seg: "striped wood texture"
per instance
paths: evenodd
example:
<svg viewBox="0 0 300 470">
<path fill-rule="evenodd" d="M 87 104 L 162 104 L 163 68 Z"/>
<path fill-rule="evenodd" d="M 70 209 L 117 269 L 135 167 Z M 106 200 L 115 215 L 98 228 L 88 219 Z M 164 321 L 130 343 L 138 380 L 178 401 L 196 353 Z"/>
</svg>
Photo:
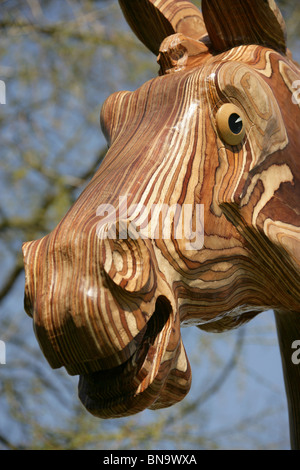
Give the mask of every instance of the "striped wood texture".
<svg viewBox="0 0 300 470">
<path fill-rule="evenodd" d="M 191 370 L 180 335 L 180 324 L 195 325 L 206 331 L 218 332 L 238 327 L 269 307 L 277 311 L 279 325 L 291 314 L 298 318 L 300 295 L 299 130 L 300 114 L 299 103 L 292 101 L 295 81 L 300 79 L 299 69 L 285 52 L 284 31 L 281 18 L 272 1 L 245 2 L 203 1 L 204 17 L 210 39 L 197 40 L 197 36 L 204 38 L 201 16 L 189 2 L 153 1 L 119 1 L 129 22 L 149 48 L 159 53 L 160 76 L 149 81 L 133 92 L 116 92 L 105 101 L 101 114 L 101 125 L 109 145 L 109 150 L 97 173 L 54 231 L 40 240 L 26 243 L 23 247 L 26 273 L 25 309 L 33 319 L 34 329 L 44 354 L 53 368 L 64 366 L 70 374 L 79 374 L 79 396 L 86 408 L 95 415 L 104 418 L 127 416 L 149 407 L 153 409 L 172 405 L 183 398 L 190 388 Z M 223 129 L 227 109 L 235 109 L 244 128 L 235 146 L 226 141 L 232 128 Z M 299 422 L 299 380 L 292 377 L 292 386 L 286 386 L 293 422 Z M 192 209 L 187 217 L 189 230 L 195 232 L 196 243 L 192 244 L 187 233 L 182 233 L 180 207 Z M 196 34 L 193 26 L 190 36 L 176 27 L 183 22 L 187 25 L 191 19 L 201 26 Z M 289 370 L 289 350 L 281 341 L 283 360 Z M 292 425 L 295 447 L 300 443 L 299 429 Z M 158 30 L 151 45 L 148 32 L 155 24 Z M 299 321 L 295 321 L 292 335 L 300 333 Z M 234 2 L 237 6 L 234 22 L 230 20 Z M 257 19 L 256 10 L 265 14 Z"/>
</svg>

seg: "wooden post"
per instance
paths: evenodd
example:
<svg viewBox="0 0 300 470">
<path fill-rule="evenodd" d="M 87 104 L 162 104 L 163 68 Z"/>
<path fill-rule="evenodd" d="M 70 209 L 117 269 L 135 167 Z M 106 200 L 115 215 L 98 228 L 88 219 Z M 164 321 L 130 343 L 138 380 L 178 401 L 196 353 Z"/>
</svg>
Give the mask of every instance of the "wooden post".
<svg viewBox="0 0 300 470">
<path fill-rule="evenodd" d="M 292 360 L 293 350 L 292 345 L 295 340 L 300 340 L 300 316 L 299 312 L 282 312 L 276 311 L 275 314 L 278 337 L 281 355 L 284 378 L 288 404 L 289 416 L 290 430 L 291 448 L 294 450 L 300 450 L 300 364 L 295 364 Z"/>
</svg>

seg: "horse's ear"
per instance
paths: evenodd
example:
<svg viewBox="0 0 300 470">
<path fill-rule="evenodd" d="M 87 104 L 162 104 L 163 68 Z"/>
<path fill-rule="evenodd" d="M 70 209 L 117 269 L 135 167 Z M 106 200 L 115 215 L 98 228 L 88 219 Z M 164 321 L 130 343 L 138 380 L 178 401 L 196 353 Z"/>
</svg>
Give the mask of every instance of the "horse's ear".
<svg viewBox="0 0 300 470">
<path fill-rule="evenodd" d="M 286 37 L 285 24 L 281 14 L 274 0 L 202 0 L 202 11 L 207 31 L 209 35 L 213 48 L 217 52 L 221 52 L 239 45 L 256 44 L 271 48 L 281 52 L 286 52 Z"/>
<path fill-rule="evenodd" d="M 160 45 L 165 38 L 176 33 L 180 33 L 197 40 L 207 35 L 202 15 L 196 6 L 187 0 L 118 0 L 124 15 L 130 27 L 142 43 L 155 54 L 158 55 Z"/>
</svg>

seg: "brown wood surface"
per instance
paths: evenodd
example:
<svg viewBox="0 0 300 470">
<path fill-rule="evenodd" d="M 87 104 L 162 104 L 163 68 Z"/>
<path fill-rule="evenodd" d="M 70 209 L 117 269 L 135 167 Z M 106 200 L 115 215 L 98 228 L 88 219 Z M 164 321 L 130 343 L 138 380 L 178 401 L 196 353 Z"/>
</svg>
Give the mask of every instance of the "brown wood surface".
<svg viewBox="0 0 300 470">
<path fill-rule="evenodd" d="M 241 44 L 257 44 L 272 48 L 282 52 L 286 52 L 286 37 L 285 24 L 281 14 L 277 6 L 273 0 L 202 0 L 202 10 L 207 30 L 215 51 L 223 51 Z"/>
<path fill-rule="evenodd" d="M 175 33 L 181 33 L 195 39 L 199 39 L 207 34 L 202 15 L 200 11 L 190 1 L 184 0 L 118 0 L 121 8 L 128 23 L 137 36 L 153 53 L 157 55 L 159 51 L 159 47 L 164 38 Z"/>
<path fill-rule="evenodd" d="M 281 353 L 284 380 L 286 389 L 289 413 L 291 444 L 292 449 L 299 449 L 300 437 L 300 365 L 292 361 L 292 354 L 294 351 L 292 345 L 295 340 L 300 339 L 300 331 L 299 312 L 283 312 L 275 311 L 276 324 L 278 332 L 278 336 Z"/>
<path fill-rule="evenodd" d="M 266 309 L 278 311 L 277 325 L 289 401 L 292 445 L 299 448 L 299 370 L 288 358 L 289 342 L 298 339 L 300 302 L 300 184 L 299 133 L 300 105 L 292 99 L 295 81 L 300 79 L 300 70 L 285 52 L 285 33 L 283 21 L 273 1 L 237 2 L 214 0 L 202 3 L 208 38 L 201 22 L 201 14 L 187 1 L 133 1 L 119 1 L 134 32 L 158 57 L 160 76 L 149 81 L 133 92 L 124 91 L 115 93 L 106 100 L 101 110 L 101 125 L 109 145 L 109 150 L 97 173 L 54 231 L 42 239 L 26 243 L 23 248 L 26 275 L 25 309 L 32 318 L 37 338 L 50 365 L 55 368 L 64 366 L 70 374 L 79 374 L 79 397 L 91 414 L 104 418 L 127 416 L 149 407 L 153 409 L 169 406 L 184 398 L 190 387 L 191 371 L 180 334 L 180 324 L 196 325 L 202 330 L 221 332 L 241 325 Z M 189 232 L 182 232 L 182 208 L 191 210 L 184 216 Z M 229 119 L 232 115 L 240 129 L 233 131 Z M 195 231 L 195 240 L 188 239 L 191 231 Z"/>
</svg>

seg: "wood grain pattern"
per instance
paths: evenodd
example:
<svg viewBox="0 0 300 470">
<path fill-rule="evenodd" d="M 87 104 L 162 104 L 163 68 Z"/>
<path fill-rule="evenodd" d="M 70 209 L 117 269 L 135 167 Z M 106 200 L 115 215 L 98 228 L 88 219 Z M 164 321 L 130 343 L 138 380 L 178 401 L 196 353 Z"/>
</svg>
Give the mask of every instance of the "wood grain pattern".
<svg viewBox="0 0 300 470">
<path fill-rule="evenodd" d="M 101 126 L 109 145 L 109 150 L 97 173 L 54 231 L 41 240 L 25 243 L 23 248 L 26 278 L 25 307 L 33 322 L 38 341 L 50 365 L 55 368 L 64 366 L 70 374 L 79 374 L 79 397 L 88 410 L 96 416 L 107 418 L 131 415 L 148 407 L 153 409 L 169 406 L 184 398 L 190 387 L 191 370 L 180 335 L 180 324 L 196 325 L 206 331 L 219 332 L 239 326 L 264 310 L 272 308 L 276 311 L 279 338 L 287 384 L 287 392 L 291 417 L 292 446 L 299 447 L 299 393 L 293 389 L 300 384 L 291 361 L 287 336 L 300 333 L 300 233 L 299 136 L 300 108 L 292 99 L 293 82 L 300 78 L 299 68 L 285 52 L 284 32 L 280 15 L 271 0 L 250 2 L 234 2 L 241 21 L 230 22 L 230 34 L 223 24 L 230 21 L 233 2 L 214 1 L 202 3 L 209 40 L 204 39 L 202 25 L 197 32 L 179 31 L 180 18 L 194 18 L 195 9 L 189 2 L 149 1 L 120 3 L 130 24 L 150 49 L 158 53 L 160 76 L 149 81 L 133 92 L 124 91 L 115 93 L 106 99 L 101 112 Z M 159 30 L 151 44 L 148 33 L 155 22 Z M 295 327 L 284 334 L 285 320 Z M 218 117 L 229 111 L 228 123 Z M 234 136 L 234 146 L 228 135 L 231 131 Z"/>
<path fill-rule="evenodd" d="M 140 40 L 156 55 L 159 53 L 159 48 L 162 41 L 167 37 L 175 33 L 181 33 L 197 40 L 207 35 L 206 29 L 201 12 L 189 1 L 185 0 L 119 0 L 119 3 L 126 19 L 131 28 Z"/>
<path fill-rule="evenodd" d="M 299 312 L 291 312 L 287 315 L 280 312 L 275 312 L 275 315 L 279 340 L 281 348 L 281 353 L 283 372 L 289 407 L 289 419 L 290 427 L 291 445 L 292 449 L 299 449 L 300 435 L 300 389 L 299 385 L 300 381 L 300 367 L 296 365 L 291 368 L 291 345 L 295 340 L 295 338 L 300 338 L 299 316 Z"/>
<path fill-rule="evenodd" d="M 213 45 L 214 50 L 220 52 L 242 44 L 258 44 L 282 52 L 286 52 L 286 38 L 285 23 L 279 10 L 274 0 L 225 0 L 202 0 L 202 10 L 206 27 L 211 41 Z"/>
</svg>

